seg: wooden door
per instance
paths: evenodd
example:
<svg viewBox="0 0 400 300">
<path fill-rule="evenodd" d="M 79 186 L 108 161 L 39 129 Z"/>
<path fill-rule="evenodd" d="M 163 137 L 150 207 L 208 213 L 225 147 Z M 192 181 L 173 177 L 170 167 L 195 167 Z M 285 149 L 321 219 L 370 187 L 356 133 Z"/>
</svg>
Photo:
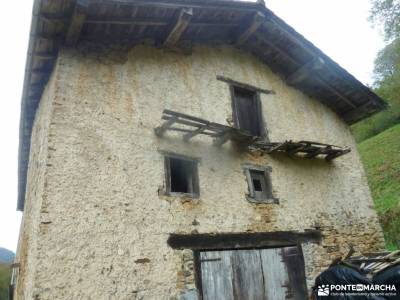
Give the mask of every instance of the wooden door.
<svg viewBox="0 0 400 300">
<path fill-rule="evenodd" d="M 307 291 L 305 283 L 304 262 L 299 247 L 290 247 L 267 249 L 235 250 L 223 251 L 208 251 L 200 252 L 200 261 L 202 292 L 203 300 L 223 300 L 227 299 L 242 300 L 283 300 L 287 299 L 296 300 L 300 300 L 307 299 Z"/>
<path fill-rule="evenodd" d="M 242 89 L 238 88 L 234 88 L 234 102 L 236 127 L 242 130 L 246 131 L 252 135 L 257 136 L 261 136 L 262 132 L 261 128 L 262 124 L 260 117 L 261 114 L 260 109 L 260 105 L 256 93 Z"/>
</svg>

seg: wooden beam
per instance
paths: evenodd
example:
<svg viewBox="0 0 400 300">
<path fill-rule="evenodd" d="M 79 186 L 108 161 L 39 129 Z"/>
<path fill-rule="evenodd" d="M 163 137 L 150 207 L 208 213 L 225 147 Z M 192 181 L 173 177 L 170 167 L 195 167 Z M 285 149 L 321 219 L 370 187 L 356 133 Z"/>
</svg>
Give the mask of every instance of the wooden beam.
<svg viewBox="0 0 400 300">
<path fill-rule="evenodd" d="M 363 104 L 355 109 L 354 108 L 351 110 L 343 114 L 343 117 L 346 121 L 351 122 L 356 121 L 358 120 L 360 115 L 371 113 L 379 110 L 379 105 L 375 104 L 373 101 L 369 100 Z"/>
<path fill-rule="evenodd" d="M 116 3 L 126 6 L 136 6 L 152 7 L 170 9 L 176 9 L 189 7 L 193 8 L 206 9 L 215 12 L 215 10 L 227 10 L 231 11 L 248 12 L 253 12 L 262 8 L 261 3 L 257 2 L 246 1 L 240 0 L 221 0 L 217 1 L 213 0 L 200 0 L 182 1 L 160 0 L 115 0 L 111 1 L 97 0 L 92 0 L 93 3 L 99 3 L 99 4 L 112 6 Z"/>
<path fill-rule="evenodd" d="M 214 146 L 219 147 L 226 143 L 231 137 L 231 132 L 232 131 L 228 130 L 220 136 L 215 139 L 214 138 L 213 144 Z"/>
<path fill-rule="evenodd" d="M 265 43 L 281 55 L 285 57 L 294 64 L 298 66 L 299 67 L 301 67 L 300 63 L 294 58 L 285 51 L 268 39 L 259 34 L 255 33 L 256 37 L 262 42 Z M 350 106 L 356 109 L 356 105 L 344 95 L 319 76 L 314 76 L 314 74 L 310 72 L 310 76 L 312 76 L 314 80 L 319 81 L 323 86 L 329 90 L 334 94 L 345 102 Z"/>
<path fill-rule="evenodd" d="M 189 132 L 183 136 L 183 141 L 188 142 L 190 139 L 198 134 L 199 134 L 206 130 L 206 127 L 199 127 L 198 129 L 193 131 Z"/>
<path fill-rule="evenodd" d="M 299 68 L 293 73 L 286 78 L 286 82 L 291 85 L 294 85 L 302 81 L 308 76 L 309 76 L 311 72 L 316 71 L 322 69 L 322 68 L 325 63 L 324 59 L 317 57 L 319 58 L 314 58 L 310 61 Z"/>
<path fill-rule="evenodd" d="M 336 158 L 346 154 L 350 152 L 352 150 L 348 149 L 343 149 L 345 150 L 341 150 L 334 153 L 328 154 L 325 158 L 326 161 L 330 161 Z"/>
<path fill-rule="evenodd" d="M 46 75 L 50 73 L 51 71 L 50 69 L 38 68 L 34 68 L 36 69 L 31 69 L 31 73 L 37 75 Z"/>
<path fill-rule="evenodd" d="M 220 81 L 226 82 L 226 83 L 249 90 L 266 94 L 274 94 L 276 93 L 272 90 L 264 89 L 260 88 L 244 83 L 233 80 L 224 76 L 218 75 L 217 75 L 216 79 Z"/>
<path fill-rule="evenodd" d="M 34 52 L 32 55 L 36 58 L 42 59 L 45 60 L 49 59 L 53 59 L 57 57 L 57 53 L 53 52 Z"/>
<path fill-rule="evenodd" d="M 164 44 L 165 47 L 174 47 L 188 26 L 193 15 L 193 9 L 191 8 L 182 8 L 180 12 L 178 17 L 177 20 L 168 34 L 163 44 Z"/>
<path fill-rule="evenodd" d="M 40 19 L 45 21 L 52 22 L 60 22 L 65 23 L 70 21 L 71 20 L 64 15 L 66 14 L 50 13 L 40 13 L 38 16 Z"/>
<path fill-rule="evenodd" d="M 303 232 L 290 231 L 274 232 L 244 233 L 231 233 L 209 234 L 195 234 L 191 235 L 179 234 L 170 234 L 170 235 L 167 241 L 168 245 L 174 249 L 234 249 L 260 247 L 274 247 L 294 245 L 301 243 L 320 243 L 322 236 L 321 231 L 310 229 Z"/>
<path fill-rule="evenodd" d="M 173 118 L 165 122 L 164 123 L 164 124 L 159 127 L 155 128 L 154 131 L 157 137 L 162 137 L 165 132 L 174 124 L 177 119 L 178 118 Z"/>
<path fill-rule="evenodd" d="M 165 26 L 169 24 L 167 21 L 163 21 L 158 19 L 152 19 L 146 18 L 148 19 L 127 18 L 115 17 L 113 18 L 87 18 L 85 21 L 86 24 L 103 24 L 124 25 L 134 25 L 155 26 Z"/>
<path fill-rule="evenodd" d="M 315 51 L 311 49 L 310 48 L 310 44 L 312 47 L 312 44 L 308 42 L 308 45 L 303 42 L 304 41 L 299 40 L 299 37 L 296 37 L 295 34 L 283 28 L 279 22 L 273 18 L 268 18 L 268 25 L 272 25 L 273 26 L 285 34 L 286 38 L 287 37 L 293 42 L 297 44 L 304 50 L 310 54 L 310 55 L 315 56 Z M 370 97 L 369 93 L 370 91 L 369 89 L 362 84 L 356 88 L 361 92 L 368 98 Z M 333 73 L 342 77 L 342 75 L 338 74 L 338 70 L 334 70 L 333 68 L 326 68 L 327 72 Z M 339 71 L 343 71 L 346 73 L 348 72 L 339 66 Z"/>
<path fill-rule="evenodd" d="M 90 17 L 92 18 L 86 18 L 85 24 L 106 24 L 121 25 L 125 25 L 129 26 L 132 25 L 155 26 L 165 26 L 171 24 L 166 20 L 162 20 L 154 18 L 127 18 L 119 17 L 105 18 L 107 19 L 101 18 L 96 18 Z M 199 26 L 204 27 L 215 26 L 232 27 L 236 27 L 240 25 L 238 22 L 214 21 L 210 21 L 208 22 L 190 22 L 190 26 Z"/>
<path fill-rule="evenodd" d="M 67 46 L 72 46 L 76 45 L 76 44 L 79 39 L 82 28 L 86 18 L 86 15 L 87 9 L 89 5 L 90 0 L 77 0 L 74 11 L 72 15 L 66 37 L 65 42 Z"/>
<path fill-rule="evenodd" d="M 261 25 L 265 22 L 266 18 L 264 14 L 260 12 L 256 12 L 247 28 L 241 33 L 240 34 L 235 43 L 238 47 L 239 46 L 243 44 L 249 39 L 251 35 L 255 33 Z"/>
</svg>

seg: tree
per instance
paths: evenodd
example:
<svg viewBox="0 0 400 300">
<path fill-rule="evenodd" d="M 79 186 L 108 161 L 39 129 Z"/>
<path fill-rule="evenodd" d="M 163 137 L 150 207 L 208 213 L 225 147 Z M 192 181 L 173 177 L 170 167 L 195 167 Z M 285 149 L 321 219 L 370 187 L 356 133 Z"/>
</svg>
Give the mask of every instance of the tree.
<svg viewBox="0 0 400 300">
<path fill-rule="evenodd" d="M 370 18 L 371 22 L 378 25 L 382 23 L 384 31 L 386 40 L 389 41 L 400 37 L 400 0 L 372 0 L 372 6 Z"/>
<path fill-rule="evenodd" d="M 375 84 L 379 85 L 384 81 L 390 81 L 396 79 L 396 73 L 400 72 L 400 38 L 395 39 L 379 52 L 375 60 L 374 67 Z"/>
<path fill-rule="evenodd" d="M 370 19 L 375 25 L 383 25 L 386 39 L 388 43 L 378 54 L 374 63 L 374 80 L 373 87 L 375 92 L 389 103 L 390 108 L 354 125 L 353 130 L 358 142 L 362 141 L 375 135 L 400 122 L 400 0 L 372 0 L 372 7 Z"/>
</svg>

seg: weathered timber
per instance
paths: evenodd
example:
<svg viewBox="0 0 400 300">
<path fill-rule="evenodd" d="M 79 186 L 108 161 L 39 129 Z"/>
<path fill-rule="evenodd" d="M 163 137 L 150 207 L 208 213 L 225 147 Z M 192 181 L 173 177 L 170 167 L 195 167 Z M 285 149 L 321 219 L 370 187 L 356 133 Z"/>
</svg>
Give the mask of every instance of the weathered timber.
<svg viewBox="0 0 400 300">
<path fill-rule="evenodd" d="M 107 5 L 113 5 L 117 3 L 125 5 L 129 5 L 138 7 L 143 6 L 148 7 L 152 7 L 168 9 L 178 9 L 190 7 L 191 8 L 196 8 L 210 10 L 212 11 L 217 9 L 225 11 L 243 11 L 254 12 L 264 6 L 264 5 L 258 2 L 247 2 L 240 0 L 221 0 L 217 1 L 213 0 L 189 0 L 177 1 L 161 0 L 157 1 L 139 0 L 115 0 L 111 1 L 97 0 L 91 0 L 92 3 L 97 3 Z"/>
<path fill-rule="evenodd" d="M 371 101 L 367 101 L 360 106 L 356 108 L 354 108 L 346 113 L 345 113 L 343 117 L 347 120 L 351 120 L 355 121 L 359 120 L 357 118 L 361 112 L 365 114 L 368 114 L 369 111 L 374 112 L 374 109 L 376 109 L 376 105 L 375 103 Z"/>
<path fill-rule="evenodd" d="M 95 18 L 91 17 L 85 19 L 85 24 L 96 24 L 119 25 L 125 25 L 132 26 L 130 25 L 151 26 L 166 26 L 171 24 L 168 20 L 162 20 L 155 18 L 132 18 L 112 17 L 104 19 L 105 18 Z M 201 27 L 209 27 L 213 26 L 234 27 L 240 26 L 240 23 L 236 22 L 217 21 L 201 22 L 197 21 L 197 22 L 190 21 L 190 26 Z"/>
<path fill-rule="evenodd" d="M 314 72 L 309 72 L 309 76 L 310 76 L 315 80 L 319 82 L 328 90 L 337 97 L 341 99 L 346 103 L 353 108 L 357 107 L 356 106 L 355 104 L 339 91 L 330 84 L 323 79 Z M 281 55 L 288 59 L 290 61 L 297 66 L 301 68 L 302 67 L 298 61 L 288 53 L 279 46 L 271 41 L 265 38 L 260 34 L 255 33 L 256 38 L 266 44 Z"/>
<path fill-rule="evenodd" d="M 44 60 L 55 59 L 57 57 L 57 53 L 53 52 L 34 52 L 32 55 L 36 58 Z"/>
<path fill-rule="evenodd" d="M 254 145 L 250 146 L 255 150 L 262 150 L 269 154 L 279 152 L 283 152 L 289 154 L 294 154 L 301 155 L 305 158 L 314 158 L 318 156 L 325 156 L 325 160 L 329 161 L 333 159 L 348 153 L 351 151 L 349 148 L 344 148 L 337 146 L 326 144 L 308 141 L 301 141 L 297 142 L 291 141 L 287 141 L 280 143 L 267 143 L 256 141 Z"/>
<path fill-rule="evenodd" d="M 175 123 L 177 119 L 178 118 L 173 118 L 165 122 L 162 126 L 155 128 L 155 133 L 158 137 L 162 137 L 166 130 L 167 131 L 171 126 L 171 125 Z"/>
<path fill-rule="evenodd" d="M 272 90 L 265 89 L 257 87 L 244 83 L 236 81 L 227 77 L 221 75 L 217 75 L 216 79 L 227 83 L 231 85 L 243 88 L 249 90 L 266 94 L 274 94 L 276 93 Z"/>
<path fill-rule="evenodd" d="M 227 131 L 223 133 L 215 139 L 214 138 L 213 145 L 218 147 L 223 145 L 224 144 L 230 139 L 231 139 L 231 135 L 232 135 L 231 131 L 227 130 Z"/>
<path fill-rule="evenodd" d="M 242 31 L 237 39 L 235 45 L 239 46 L 245 43 L 253 33 L 257 31 L 260 26 L 262 25 L 266 18 L 264 14 L 260 12 L 257 12 L 253 17 L 250 23 L 244 31 Z"/>
<path fill-rule="evenodd" d="M 352 266 L 359 269 L 361 272 L 372 275 L 382 271 L 387 268 L 400 264 L 400 250 L 390 252 L 384 252 L 368 253 L 360 256 L 346 257 L 343 262 Z"/>
<path fill-rule="evenodd" d="M 200 127 L 196 130 L 190 132 L 184 135 L 183 138 L 184 141 L 187 142 L 193 137 L 205 131 L 207 127 L 205 126 L 201 127 Z"/>
<path fill-rule="evenodd" d="M 300 246 L 287 246 L 289 247 L 262 249 L 247 249 L 215 251 L 199 251 L 196 261 L 198 276 L 202 280 L 198 285 L 200 292 L 204 299 L 285 299 L 290 300 L 307 298 L 307 292 L 304 268 L 304 260 Z"/>
<path fill-rule="evenodd" d="M 39 20 L 40 19 L 49 22 L 57 22 L 66 23 L 70 21 L 70 20 L 65 14 L 57 13 L 42 13 L 38 15 Z"/>
<path fill-rule="evenodd" d="M 309 76 L 310 72 L 316 71 L 322 69 L 322 68 L 325 63 L 323 59 L 321 58 L 313 58 L 312 60 L 302 66 L 297 70 L 286 78 L 286 83 L 287 81 L 290 85 L 294 85 L 304 80 Z"/>
<path fill-rule="evenodd" d="M 283 152 L 291 155 L 294 154 L 307 158 L 324 157 L 328 161 L 350 152 L 350 149 L 332 145 L 308 141 L 301 141 L 297 142 L 291 141 L 287 141 L 279 143 L 273 143 L 259 137 L 252 135 L 245 131 L 228 126 L 212 122 L 185 114 L 169 110 L 163 110 L 162 119 L 166 121 L 154 130 L 157 137 L 162 137 L 166 131 L 184 132 L 183 139 L 186 142 L 197 135 L 206 135 L 214 138 L 213 146 L 221 146 L 229 140 L 231 140 L 244 148 L 251 150 L 256 150 L 271 154 L 277 152 Z M 173 124 L 180 125 L 186 127 L 172 127 Z"/>
<path fill-rule="evenodd" d="M 74 46 L 77 42 L 79 40 L 80 34 L 86 18 L 86 14 L 89 4 L 90 0 L 77 0 L 75 8 L 73 13 L 71 19 L 68 30 L 66 36 L 65 42 L 67 46 Z"/>
<path fill-rule="evenodd" d="M 175 24 L 173 24 L 172 28 L 168 34 L 163 44 L 164 44 L 165 47 L 174 47 L 188 26 L 193 15 L 193 9 L 191 8 L 182 8 L 180 12 Z"/>
<path fill-rule="evenodd" d="M 306 242 L 319 243 L 322 237 L 320 230 L 308 230 L 303 232 L 288 231 L 276 232 L 252 233 L 234 233 L 212 234 L 194 234 L 190 235 L 180 234 L 170 234 L 167 241 L 168 245 L 174 249 L 192 249 L 196 250 L 209 249 L 231 249 L 256 248 L 270 247 L 291 246 Z"/>
</svg>

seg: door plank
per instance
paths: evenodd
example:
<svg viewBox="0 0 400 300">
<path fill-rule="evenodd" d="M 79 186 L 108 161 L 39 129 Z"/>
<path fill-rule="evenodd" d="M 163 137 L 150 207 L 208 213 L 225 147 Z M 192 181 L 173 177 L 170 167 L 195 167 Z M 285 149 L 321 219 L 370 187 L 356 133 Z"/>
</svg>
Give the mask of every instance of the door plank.
<svg viewBox="0 0 400 300">
<path fill-rule="evenodd" d="M 282 258 L 282 248 L 275 248 L 271 249 L 264 249 L 260 250 L 262 270 L 264 276 L 265 288 L 265 299 L 270 300 L 285 300 L 288 293 L 288 276 L 285 265 Z"/>
<path fill-rule="evenodd" d="M 288 247 L 282 248 L 281 254 L 286 267 L 286 271 L 288 275 L 289 280 L 290 294 L 291 294 L 289 299 L 298 300 L 307 299 L 307 290 L 305 272 L 304 259 L 300 247 L 294 246 L 292 247 Z"/>
<path fill-rule="evenodd" d="M 238 251 L 233 251 L 232 255 L 233 277 L 233 287 L 234 295 L 235 299 L 248 300 L 264 300 L 264 283 L 262 271 L 261 267 L 261 263 L 260 254 L 258 250 L 240 250 Z"/>
<path fill-rule="evenodd" d="M 260 122 L 258 110 L 257 99 L 255 93 L 237 88 L 234 89 L 235 99 L 234 97 L 237 118 L 238 126 L 241 130 L 247 131 L 251 134 L 255 136 L 260 136 Z"/>
<path fill-rule="evenodd" d="M 203 297 L 204 300 L 234 300 L 232 284 L 232 268 L 231 261 L 232 251 L 209 251 L 200 253 L 201 270 Z"/>
</svg>

